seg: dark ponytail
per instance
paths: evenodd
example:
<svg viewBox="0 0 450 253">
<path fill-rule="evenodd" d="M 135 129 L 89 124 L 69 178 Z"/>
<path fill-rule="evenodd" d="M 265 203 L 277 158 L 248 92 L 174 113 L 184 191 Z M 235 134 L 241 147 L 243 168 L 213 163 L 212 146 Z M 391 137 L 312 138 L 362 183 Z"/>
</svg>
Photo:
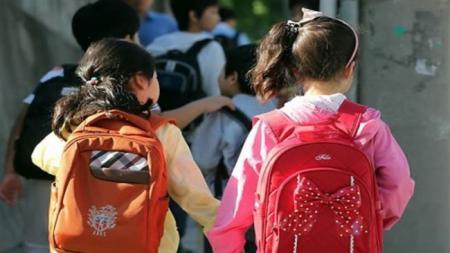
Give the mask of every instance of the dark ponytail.
<svg viewBox="0 0 450 253">
<path fill-rule="evenodd" d="M 53 132 L 61 138 L 65 138 L 67 133 L 71 133 L 72 128 L 77 126 L 88 117 L 98 112 L 115 109 L 138 115 L 141 115 L 151 107 L 152 101 L 148 101 L 145 105 L 141 105 L 136 97 L 129 88 L 129 80 L 136 74 L 140 74 L 144 75 L 150 79 L 154 74 L 154 61 L 150 54 L 138 45 L 122 40 L 110 39 L 106 39 L 91 45 L 81 60 L 78 68 L 77 73 L 84 82 L 79 91 L 64 97 L 58 101 L 54 109 L 52 124 Z"/>
<path fill-rule="evenodd" d="M 347 25 L 341 21 L 327 17 L 320 17 L 303 24 L 291 22 L 282 22 L 274 25 L 267 35 L 265 36 L 258 49 L 257 58 L 257 64 L 251 72 L 252 82 L 255 90 L 258 95 L 264 99 L 270 98 L 271 96 L 276 95 L 282 90 L 292 85 L 297 85 L 306 78 L 322 81 L 328 81 L 338 77 L 342 74 L 348 62 L 352 57 L 356 44 L 357 46 L 355 35 L 352 29 Z"/>
<path fill-rule="evenodd" d="M 257 63 L 250 73 L 255 92 L 262 98 L 266 99 L 274 95 L 283 88 L 291 84 L 295 81 L 293 71 L 296 65 L 294 57 L 292 53 L 292 48 L 298 34 L 298 30 L 292 29 L 284 22 L 280 22 L 273 26 L 272 28 L 262 41 L 257 50 Z"/>
</svg>

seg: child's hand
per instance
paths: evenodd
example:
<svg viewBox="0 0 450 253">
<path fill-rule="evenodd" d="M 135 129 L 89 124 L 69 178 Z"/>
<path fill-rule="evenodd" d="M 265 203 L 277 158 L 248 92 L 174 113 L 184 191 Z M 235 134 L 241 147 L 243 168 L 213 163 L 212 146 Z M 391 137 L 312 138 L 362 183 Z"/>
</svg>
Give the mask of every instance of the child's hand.
<svg viewBox="0 0 450 253">
<path fill-rule="evenodd" d="M 14 173 L 6 173 L 0 183 L 0 199 L 10 206 L 11 206 L 15 205 L 21 193 L 23 188 L 22 181 L 21 177 L 18 174 Z"/>
<path fill-rule="evenodd" d="M 207 97 L 203 99 L 200 100 L 204 111 L 204 113 L 214 112 L 224 107 L 228 107 L 232 110 L 235 110 L 235 106 L 233 102 L 230 98 L 223 96 L 213 96 L 211 97 Z"/>
</svg>

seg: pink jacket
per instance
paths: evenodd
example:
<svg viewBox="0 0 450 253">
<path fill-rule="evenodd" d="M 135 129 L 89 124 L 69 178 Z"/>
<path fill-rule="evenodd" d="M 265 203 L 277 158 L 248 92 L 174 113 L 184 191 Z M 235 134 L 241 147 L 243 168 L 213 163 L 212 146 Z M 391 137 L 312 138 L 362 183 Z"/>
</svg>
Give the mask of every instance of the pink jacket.
<svg viewBox="0 0 450 253">
<path fill-rule="evenodd" d="M 259 173 L 264 160 L 269 152 L 277 143 L 275 136 L 264 122 L 258 121 L 255 125 L 248 137 L 224 193 L 214 227 L 207 235 L 215 253 L 232 253 L 243 252 L 245 241 L 245 232 L 253 223 L 252 215 L 255 195 Z M 392 135 L 388 126 L 381 120 L 379 111 L 369 108 L 363 116 L 355 141 L 361 145 L 374 166 L 381 199 L 384 210 L 384 226 L 386 230 L 391 228 L 400 218 L 413 194 L 414 182 L 411 177 L 408 162 L 402 150 Z M 341 93 L 327 96 L 296 97 L 279 110 L 296 122 L 321 122 L 336 113 L 345 98 Z"/>
</svg>

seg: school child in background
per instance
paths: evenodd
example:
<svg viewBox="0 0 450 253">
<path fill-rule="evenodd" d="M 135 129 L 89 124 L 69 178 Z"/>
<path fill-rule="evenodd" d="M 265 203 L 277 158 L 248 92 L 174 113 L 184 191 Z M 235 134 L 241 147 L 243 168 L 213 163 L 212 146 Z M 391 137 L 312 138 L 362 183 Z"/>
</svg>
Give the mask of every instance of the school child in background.
<svg viewBox="0 0 450 253">
<path fill-rule="evenodd" d="M 241 150 L 243 144 L 252 126 L 252 118 L 257 115 L 270 111 L 276 108 L 276 100 L 271 100 L 263 104 L 258 101 L 251 85 L 248 73 L 256 62 L 256 45 L 252 44 L 238 47 L 226 51 L 226 63 L 219 77 L 219 84 L 222 95 L 232 98 L 235 106 L 235 110 L 223 109 L 219 111 L 205 115 L 204 120 L 195 131 L 191 148 L 194 159 L 201 169 L 208 185 L 215 196 L 220 199 L 228 179 L 231 174 Z M 246 246 L 245 252 L 255 252 L 255 248 L 254 235 L 250 233 L 246 237 L 250 239 Z M 211 252 L 207 247 L 205 252 Z"/>
<path fill-rule="evenodd" d="M 302 88 L 305 95 L 296 97 L 280 109 L 257 117 L 225 190 L 215 224 L 208 236 L 215 253 L 242 252 L 245 243 L 244 234 L 254 223 L 259 252 L 381 252 L 383 229 L 391 229 L 402 215 L 413 193 L 414 185 L 406 157 L 393 136 L 387 124 L 381 120 L 381 113 L 375 109 L 350 102 L 343 94 L 350 89 L 354 72 L 358 48 L 358 36 L 351 26 L 340 20 L 324 16 L 320 13 L 304 9 L 303 18 L 298 22 L 293 21 L 281 22 L 273 26 L 259 46 L 256 66 L 251 72 L 253 88 L 260 97 L 267 99 L 275 95 L 286 85 L 295 84 Z"/>
<path fill-rule="evenodd" d="M 222 45 L 225 50 L 244 45 L 250 44 L 250 40 L 247 35 L 247 34 L 238 30 L 237 24 L 238 20 L 234 11 L 230 8 L 224 7 L 220 7 L 219 12 L 221 21 L 216 27 L 213 32 L 214 38 Z"/>
<path fill-rule="evenodd" d="M 275 109 L 275 102 L 271 100 L 265 104 L 259 103 L 251 86 L 248 73 L 256 62 L 256 45 L 252 44 L 239 47 L 226 51 L 226 63 L 219 77 L 219 84 L 222 95 L 232 98 L 236 108 L 235 111 L 223 110 L 207 114 L 203 121 L 195 131 L 191 148 L 194 159 L 200 167 L 211 190 L 215 191 L 217 198 L 221 195 L 226 182 L 217 182 L 216 178 L 226 175 L 222 179 L 227 179 L 231 174 L 236 162 L 245 139 L 251 127 L 251 120 L 255 116 Z M 217 190 L 215 183 L 221 183 L 220 187 Z M 220 171 L 221 175 L 218 175 L 219 171 L 219 167 L 225 171 Z"/>
<path fill-rule="evenodd" d="M 56 175 L 56 184 L 54 189 L 59 197 L 51 201 L 51 206 L 64 209 L 50 214 L 50 238 L 55 239 L 50 246 L 82 252 L 157 252 L 177 252 L 179 239 L 175 222 L 171 213 L 167 211 L 167 193 L 173 199 L 207 231 L 212 225 L 219 202 L 211 194 L 178 128 L 150 112 L 149 105 L 158 102 L 159 88 L 152 56 L 138 45 L 121 40 L 106 39 L 92 45 L 81 60 L 77 73 L 85 83 L 78 92 L 69 95 L 59 100 L 55 108 L 52 125 L 53 133 L 49 135 L 38 145 L 33 153 L 33 162 L 48 173 Z M 138 206 L 142 198 L 149 198 L 149 203 L 144 206 Z M 65 180 L 69 180 L 75 186 L 66 188 Z M 78 173 L 68 173 L 75 165 Z M 138 210 L 149 210 L 148 217 Z M 65 145 L 66 140 L 76 145 Z M 121 173 L 114 173 L 114 169 L 119 169 Z M 61 201 L 65 203 L 64 207 L 58 205 Z M 148 187 L 138 186 L 152 183 Z M 89 157 L 85 163 L 83 157 Z M 73 152 L 79 155 L 74 157 Z"/>
<path fill-rule="evenodd" d="M 174 32 L 178 30 L 178 26 L 174 18 L 170 15 L 153 10 L 154 0 L 123 0 L 131 6 L 137 11 L 140 17 L 141 21 L 139 32 L 139 39 L 141 44 L 145 47 L 152 43 L 156 38 L 166 34 Z"/>
<path fill-rule="evenodd" d="M 225 62 L 224 51 L 218 42 L 214 41 L 212 36 L 206 33 L 212 31 L 219 21 L 218 5 L 216 0 L 195 0 L 191 1 L 177 0 L 170 0 L 171 8 L 176 19 L 180 30 L 157 38 L 146 48 L 150 53 L 156 57 L 158 74 L 160 81 L 162 94 L 159 104 L 163 110 L 169 110 L 180 107 L 189 102 L 207 96 L 215 96 L 220 94 L 218 83 L 218 77 Z"/>
<path fill-rule="evenodd" d="M 217 0 L 170 0 L 170 6 L 178 25 L 179 31 L 164 35 L 157 38 L 146 48 L 156 59 L 156 66 L 161 89 L 161 96 L 158 103 L 163 111 L 181 107 L 190 102 L 204 97 L 220 95 L 218 80 L 219 75 L 225 63 L 224 51 L 220 44 L 214 40 L 213 36 L 210 34 L 220 20 Z M 185 234 L 186 217 L 183 211 L 171 202 L 171 209 L 175 215 L 181 236 Z M 183 130 L 183 134 L 190 145 L 192 133 L 203 119 L 199 118 Z M 199 244 L 196 242 L 191 245 Z"/>
</svg>

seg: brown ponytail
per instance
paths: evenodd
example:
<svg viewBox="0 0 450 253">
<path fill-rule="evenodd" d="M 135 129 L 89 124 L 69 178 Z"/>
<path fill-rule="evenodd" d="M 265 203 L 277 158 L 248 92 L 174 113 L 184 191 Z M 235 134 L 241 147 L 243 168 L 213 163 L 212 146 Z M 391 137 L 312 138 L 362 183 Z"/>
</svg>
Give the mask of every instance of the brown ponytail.
<svg viewBox="0 0 450 253">
<path fill-rule="evenodd" d="M 250 73 L 254 89 L 257 94 L 264 99 L 266 99 L 274 95 L 283 88 L 295 82 L 293 71 L 296 65 L 294 56 L 291 51 L 298 34 L 298 32 L 293 31 L 288 28 L 285 22 L 280 22 L 273 26 L 267 35 L 263 39 L 257 50 L 257 63 Z"/>
</svg>

